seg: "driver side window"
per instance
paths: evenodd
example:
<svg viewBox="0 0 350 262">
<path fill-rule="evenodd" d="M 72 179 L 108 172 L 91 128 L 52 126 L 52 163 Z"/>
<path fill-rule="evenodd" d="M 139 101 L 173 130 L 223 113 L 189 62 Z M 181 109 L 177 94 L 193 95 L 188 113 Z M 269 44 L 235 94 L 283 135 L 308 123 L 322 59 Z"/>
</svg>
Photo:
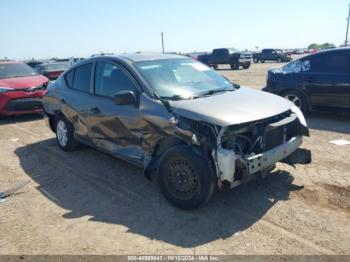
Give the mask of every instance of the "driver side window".
<svg viewBox="0 0 350 262">
<path fill-rule="evenodd" d="M 135 92 L 136 90 L 135 86 L 129 78 L 119 66 L 110 63 L 102 62 L 97 62 L 95 69 L 95 80 L 94 84 L 95 90 L 95 94 L 107 97 L 113 98 L 116 93 L 122 91 L 127 90 Z"/>
</svg>

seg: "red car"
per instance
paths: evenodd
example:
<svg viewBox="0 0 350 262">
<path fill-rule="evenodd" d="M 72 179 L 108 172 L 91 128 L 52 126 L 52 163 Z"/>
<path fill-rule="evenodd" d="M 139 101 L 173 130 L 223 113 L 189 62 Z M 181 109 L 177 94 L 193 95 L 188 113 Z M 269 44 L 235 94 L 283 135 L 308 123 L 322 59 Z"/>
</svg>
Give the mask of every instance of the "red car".
<svg viewBox="0 0 350 262">
<path fill-rule="evenodd" d="M 13 115 L 39 113 L 42 112 L 42 98 L 47 92 L 46 88 L 49 80 L 45 77 L 39 74 L 29 66 L 21 62 L 9 61 L 0 61 L 0 115 Z"/>
</svg>

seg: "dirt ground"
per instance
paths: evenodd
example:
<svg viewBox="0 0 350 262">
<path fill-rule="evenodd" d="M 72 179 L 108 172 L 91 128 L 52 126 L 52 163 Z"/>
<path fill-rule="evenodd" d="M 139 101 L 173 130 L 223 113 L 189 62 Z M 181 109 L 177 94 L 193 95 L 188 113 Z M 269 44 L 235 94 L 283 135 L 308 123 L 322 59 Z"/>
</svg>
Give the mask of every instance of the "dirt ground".
<svg viewBox="0 0 350 262">
<path fill-rule="evenodd" d="M 217 191 L 207 206 L 194 211 L 183 211 L 170 206 L 162 196 L 155 184 L 145 179 L 140 169 L 89 148 L 83 147 L 74 153 L 65 153 L 59 149 L 52 134 L 41 117 L 33 116 L 0 119 L 0 191 L 12 186 L 19 181 L 32 180 L 30 184 L 0 204 L 0 254 L 164 254 L 189 254 L 193 255 L 204 254 L 350 254 L 350 146 L 337 146 L 328 142 L 337 139 L 350 139 L 350 117 L 329 114 L 312 114 L 306 118 L 311 129 L 311 137 L 305 139 L 303 147 L 312 151 L 313 164 L 291 166 L 281 164 L 263 180 L 258 180 L 232 190 Z M 273 63 L 255 64 L 248 70 L 231 71 L 222 68 L 219 72 L 238 83 L 260 89 L 265 84 L 267 68 L 279 66 Z"/>
</svg>

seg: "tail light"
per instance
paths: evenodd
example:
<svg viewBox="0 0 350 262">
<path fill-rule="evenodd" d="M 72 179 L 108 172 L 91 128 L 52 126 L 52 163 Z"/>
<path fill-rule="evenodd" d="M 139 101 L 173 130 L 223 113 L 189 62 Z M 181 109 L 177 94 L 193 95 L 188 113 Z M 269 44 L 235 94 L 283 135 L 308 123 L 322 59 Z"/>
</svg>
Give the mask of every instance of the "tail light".
<svg viewBox="0 0 350 262">
<path fill-rule="evenodd" d="M 271 87 L 273 83 L 268 77 L 267 79 L 266 86 L 269 87 Z"/>
<path fill-rule="evenodd" d="M 59 77 L 62 72 L 63 71 L 56 71 L 52 72 L 49 72 L 48 75 L 49 78 L 55 78 Z"/>
</svg>

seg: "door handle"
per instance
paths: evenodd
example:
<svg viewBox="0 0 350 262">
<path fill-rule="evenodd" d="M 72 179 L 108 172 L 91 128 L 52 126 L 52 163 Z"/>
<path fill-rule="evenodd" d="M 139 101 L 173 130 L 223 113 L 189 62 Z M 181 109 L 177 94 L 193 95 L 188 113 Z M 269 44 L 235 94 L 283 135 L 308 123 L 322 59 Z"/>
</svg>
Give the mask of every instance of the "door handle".
<svg viewBox="0 0 350 262">
<path fill-rule="evenodd" d="M 90 111 L 94 114 L 100 114 L 101 112 L 98 107 L 92 107 L 94 108 L 90 108 Z"/>
</svg>

